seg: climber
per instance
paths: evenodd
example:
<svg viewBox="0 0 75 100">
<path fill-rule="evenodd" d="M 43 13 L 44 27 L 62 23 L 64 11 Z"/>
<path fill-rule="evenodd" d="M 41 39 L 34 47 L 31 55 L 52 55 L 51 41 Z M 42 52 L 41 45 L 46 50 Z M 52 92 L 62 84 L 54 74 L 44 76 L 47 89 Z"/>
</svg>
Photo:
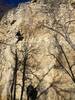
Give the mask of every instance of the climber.
<svg viewBox="0 0 75 100">
<path fill-rule="evenodd" d="M 27 96 L 27 100 L 36 100 L 37 96 L 37 92 L 38 93 L 36 89 L 37 88 L 35 88 L 30 84 L 27 88 L 27 92 L 26 90 Z"/>
<path fill-rule="evenodd" d="M 75 9 L 75 2 L 74 2 L 70 4 L 72 5 L 71 6 Z"/>
<path fill-rule="evenodd" d="M 17 42 L 15 43 L 19 43 L 18 42 L 23 40 L 23 36 L 21 34 L 19 30 L 16 34 Z"/>
</svg>

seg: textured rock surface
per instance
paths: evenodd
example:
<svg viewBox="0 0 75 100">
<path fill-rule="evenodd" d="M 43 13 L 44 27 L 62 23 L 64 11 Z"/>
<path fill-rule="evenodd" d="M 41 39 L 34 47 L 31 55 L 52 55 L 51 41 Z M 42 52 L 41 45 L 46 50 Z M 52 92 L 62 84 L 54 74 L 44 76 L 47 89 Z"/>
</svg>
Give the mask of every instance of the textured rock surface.
<svg viewBox="0 0 75 100">
<path fill-rule="evenodd" d="M 14 55 L 16 48 L 18 52 L 18 57 L 21 62 L 23 60 L 23 56 L 21 51 L 24 51 L 26 44 L 29 51 L 28 57 L 29 55 L 29 57 L 27 61 L 29 65 L 28 67 L 27 65 L 27 71 L 26 73 L 28 78 L 30 78 L 30 80 L 28 79 L 24 82 L 26 82 L 26 87 L 31 83 L 35 86 L 39 85 L 38 86 L 38 92 L 39 90 L 38 96 L 38 100 L 64 100 L 65 97 L 65 100 L 75 100 L 75 94 L 74 96 L 75 91 L 75 87 L 74 83 L 67 73 L 65 73 L 65 72 L 57 62 L 56 59 L 50 54 L 52 54 L 56 55 L 60 60 L 62 57 L 62 61 L 67 68 L 67 64 L 62 55 L 60 51 L 61 50 L 58 50 L 56 41 L 54 37 L 56 33 L 47 28 L 43 26 L 43 24 L 47 25 L 52 26 L 53 20 L 54 20 L 51 14 L 48 13 L 45 8 L 46 8 L 44 4 L 29 3 L 27 4 L 22 4 L 20 5 L 16 8 L 14 8 L 4 15 L 0 23 L 0 67 L 0 96 L 1 96 L 0 100 L 7 100 L 8 95 L 10 94 L 10 90 L 11 82 L 13 75 L 13 70 L 15 63 L 15 59 Z M 60 34 L 58 37 L 59 42 L 62 46 L 63 47 L 66 54 L 71 65 L 74 63 L 75 63 L 75 52 L 71 47 Z M 68 20 L 68 16 L 66 13 L 67 11 L 65 6 L 63 5 L 62 5 L 58 13 L 58 21 L 60 17 L 64 15 L 63 19 L 62 17 L 61 19 L 61 23 L 67 22 Z M 75 41 L 75 30 L 74 25 L 75 27 L 75 22 L 71 24 L 70 25 L 69 32 L 71 32 L 71 34 L 69 35 L 72 42 L 74 43 Z M 23 35 L 23 40 L 17 42 L 16 33 L 20 30 L 22 37 Z M 21 84 L 21 80 L 22 74 L 19 70 L 18 72 L 18 83 Z M 75 16 L 75 14 L 74 16 L 75 11 L 74 9 L 71 13 L 71 19 L 74 20 Z M 20 87 L 18 87 L 17 92 L 17 98 L 20 98 Z M 26 100 L 26 93 L 24 93 L 24 100 Z M 70 5 L 69 9 L 72 10 L 72 9 Z M 53 67 L 56 65 L 58 67 Z M 75 70 L 74 67 L 75 67 L 74 65 L 73 70 Z M 45 90 L 46 90 L 44 93 L 42 92 Z M 62 32 L 61 28 L 60 31 Z M 42 78 L 42 81 L 38 81 L 41 80 Z M 41 92 L 41 96 L 40 94 Z"/>
</svg>

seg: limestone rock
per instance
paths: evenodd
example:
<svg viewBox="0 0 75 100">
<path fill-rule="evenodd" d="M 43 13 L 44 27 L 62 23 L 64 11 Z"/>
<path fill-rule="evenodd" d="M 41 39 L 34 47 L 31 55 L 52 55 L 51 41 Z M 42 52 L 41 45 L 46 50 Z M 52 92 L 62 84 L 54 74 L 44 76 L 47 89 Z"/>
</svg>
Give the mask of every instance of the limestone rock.
<svg viewBox="0 0 75 100">
<path fill-rule="evenodd" d="M 60 35 L 59 32 L 53 31 L 55 30 L 60 31 L 61 34 L 63 32 L 61 28 L 62 24 L 65 25 L 65 21 L 67 23 L 69 23 L 69 19 L 68 12 L 66 15 L 67 10 L 65 5 L 63 3 L 60 7 L 59 10 L 56 14 L 56 16 L 58 20 L 59 23 L 60 21 L 60 27 L 56 22 L 53 18 L 54 18 L 52 13 L 47 12 L 46 6 L 45 4 L 33 3 L 28 3 L 24 4 L 21 4 L 16 8 L 11 9 L 8 13 L 4 15 L 0 23 L 0 56 L 1 54 L 0 61 L 0 79 L 0 100 L 7 100 L 10 95 L 10 90 L 13 77 L 13 70 L 15 66 L 15 52 L 17 48 L 17 54 L 19 62 L 18 65 L 19 71 L 18 69 L 17 76 L 17 84 L 23 85 L 22 84 L 22 73 L 21 71 L 23 67 L 24 53 L 28 54 L 27 64 L 26 68 L 25 85 L 25 89 L 24 93 L 23 100 L 26 100 L 26 87 L 31 83 L 36 87 L 37 85 L 38 93 L 38 100 L 64 100 L 65 97 L 65 100 L 75 100 L 75 94 L 74 96 L 75 90 L 75 84 L 69 75 L 65 73 L 64 68 L 58 64 L 57 59 L 51 54 L 53 54 L 61 61 L 62 59 L 62 64 L 67 67 L 65 68 L 69 71 L 68 66 L 63 54 L 59 48 L 57 47 L 57 43 L 55 37 L 56 33 L 58 35 L 57 37 L 60 44 L 63 48 L 65 53 L 66 54 L 71 65 L 73 65 L 75 62 L 75 51 L 72 47 L 72 45 L 69 45 L 68 41 L 64 40 L 66 39 Z M 74 35 L 75 31 L 74 26 L 75 26 L 75 22 L 74 22 L 68 26 L 70 34 L 69 35 L 71 41 L 74 45 L 75 39 Z M 23 38 L 23 40 L 17 42 L 16 34 L 19 30 Z M 20 99 L 21 90 L 20 86 L 17 86 L 17 91 L 16 96 L 18 100 Z M 74 9 L 71 13 L 71 20 L 74 20 L 75 18 L 75 11 Z M 47 28 L 49 27 L 44 27 L 47 25 L 54 28 L 54 30 Z M 75 74 L 74 70 L 75 70 L 74 65 L 72 69 Z M 72 9 L 70 8 L 69 8 L 70 10 Z M 61 16 L 65 15 L 64 16 L 64 17 Z M 63 29 L 64 31 L 64 26 Z M 61 21 L 60 19 L 61 17 Z"/>
</svg>

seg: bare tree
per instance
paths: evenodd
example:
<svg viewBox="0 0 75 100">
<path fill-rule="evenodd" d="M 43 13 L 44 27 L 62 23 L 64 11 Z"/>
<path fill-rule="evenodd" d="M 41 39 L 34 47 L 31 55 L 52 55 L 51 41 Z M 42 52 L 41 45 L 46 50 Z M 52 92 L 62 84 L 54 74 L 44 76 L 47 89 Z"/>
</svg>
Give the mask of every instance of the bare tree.
<svg viewBox="0 0 75 100">
<path fill-rule="evenodd" d="M 51 20 L 53 20 L 51 25 L 47 24 L 43 24 L 43 26 L 51 31 L 56 33 L 57 34 L 58 34 L 64 38 L 74 51 L 75 49 L 75 45 L 72 40 L 71 41 L 69 34 L 70 36 L 71 31 L 70 30 L 71 23 L 72 25 L 75 21 L 75 19 L 73 15 L 72 17 L 73 14 L 71 13 L 74 13 L 74 9 L 70 9 L 70 6 L 68 5 L 71 5 L 69 1 L 70 0 L 55 0 L 57 1 L 53 0 L 50 0 L 49 6 L 48 4 L 46 8 L 47 9 L 46 13 L 49 13 L 51 18 L 53 19 Z M 61 8 L 60 7 L 64 4 L 65 9 L 65 13 L 63 13 L 63 10 L 62 12 L 62 16 L 60 12 L 59 14 Z"/>
<path fill-rule="evenodd" d="M 54 35 L 56 46 L 60 54 L 58 55 L 61 56 L 62 54 L 62 57 L 60 57 L 60 60 L 57 55 L 50 53 L 50 52 L 49 50 L 50 55 L 52 55 L 54 57 L 61 68 L 61 70 L 65 72 L 71 79 L 73 82 L 74 84 L 75 82 L 75 72 L 73 68 L 74 68 L 75 64 L 75 63 L 71 64 L 67 55 L 63 47 L 60 43 L 58 38 L 56 37 L 60 36 L 64 38 L 65 43 L 67 42 L 68 44 L 66 45 L 69 45 L 74 52 L 75 50 L 75 43 L 71 40 L 70 36 L 71 32 L 70 30 L 71 24 L 73 24 L 75 21 L 74 17 L 71 16 L 71 13 L 73 13 L 74 9 L 70 9 L 69 6 L 69 0 L 67 3 L 66 0 L 62 0 L 63 1 L 66 1 L 64 2 L 63 3 L 64 4 L 66 8 L 66 12 L 64 14 L 63 13 L 61 17 L 58 16 L 58 13 L 60 9 L 60 7 L 62 3 L 62 2 L 60 3 L 57 1 L 61 1 L 61 0 L 56 0 L 56 3 L 55 0 L 50 0 L 52 1 L 52 5 L 51 3 L 49 8 L 49 5 L 48 8 L 46 12 L 47 13 L 49 13 L 52 17 L 53 21 L 51 25 L 44 23 L 41 24 L 42 26 L 48 29 L 54 33 L 56 35 Z M 59 100 L 59 96 L 65 100 L 66 100 L 63 94 L 64 93 L 68 93 L 68 94 L 72 93 L 70 92 L 75 93 L 74 88 L 72 89 L 62 89 L 62 86 L 61 89 L 58 85 L 57 87 L 58 84 L 62 84 L 60 80 L 56 81 L 58 82 L 54 81 L 53 80 L 52 84 L 50 84 L 50 86 L 41 93 L 38 97 L 38 98 L 46 91 L 51 88 L 53 88 L 56 93 L 58 97 L 58 100 Z M 62 60 L 63 58 L 65 61 L 65 65 Z M 72 98 L 73 97 L 68 98 L 71 100 Z M 59 66 L 57 65 L 56 65 L 54 66 Z M 57 6 L 58 4 L 59 6 Z"/>
<path fill-rule="evenodd" d="M 57 44 L 57 48 L 60 50 L 61 50 L 61 52 L 63 55 L 66 61 L 68 68 L 67 70 L 67 66 L 66 68 L 62 62 L 61 63 L 62 59 L 61 61 L 62 57 L 60 60 L 53 54 L 50 54 L 53 55 L 54 59 L 55 57 L 56 59 L 59 64 L 70 77 L 75 84 L 75 78 L 74 73 L 72 69 L 72 68 L 75 64 L 73 64 L 71 65 L 65 52 L 62 46 L 60 45 L 56 35 L 55 34 L 55 39 Z"/>
<path fill-rule="evenodd" d="M 28 52 L 27 47 L 25 47 L 25 52 L 24 50 L 25 54 L 24 52 L 24 58 L 23 71 L 22 82 L 21 95 L 20 100 L 23 100 L 23 95 L 25 83 L 24 84 L 25 80 L 25 73 L 27 65 L 28 56 Z"/>
<path fill-rule="evenodd" d="M 14 100 L 12 99 L 16 100 L 16 89 L 17 77 L 18 64 L 18 58 L 17 51 L 16 49 L 15 56 L 15 65 L 13 73 L 13 78 L 11 88 L 11 100 Z"/>
</svg>

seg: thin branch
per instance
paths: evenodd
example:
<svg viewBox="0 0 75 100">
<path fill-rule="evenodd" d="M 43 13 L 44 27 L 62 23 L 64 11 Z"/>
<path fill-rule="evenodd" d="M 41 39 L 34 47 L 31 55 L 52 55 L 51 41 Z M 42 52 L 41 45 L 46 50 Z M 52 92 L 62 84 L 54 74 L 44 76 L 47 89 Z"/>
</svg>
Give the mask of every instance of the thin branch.
<svg viewBox="0 0 75 100">
<path fill-rule="evenodd" d="M 43 26 L 53 31 L 54 32 L 55 32 L 61 35 L 67 42 L 72 48 L 74 51 L 75 49 L 75 44 L 73 44 L 69 37 L 68 38 L 67 34 L 62 35 L 64 34 L 59 31 L 51 27 L 44 25 Z"/>
<path fill-rule="evenodd" d="M 75 20 L 70 20 L 66 22 L 65 23 L 65 24 L 75 22 Z"/>
<path fill-rule="evenodd" d="M 65 52 L 64 51 L 62 47 L 59 43 L 58 38 L 57 40 L 57 35 L 55 35 L 55 39 L 58 46 L 58 49 L 60 49 L 65 58 L 66 61 L 70 72 L 71 72 L 72 78 L 74 82 L 74 80 L 75 78 L 73 72 L 71 68 L 70 63 Z"/>
<path fill-rule="evenodd" d="M 41 82 L 42 82 L 46 75 L 48 75 L 49 71 L 50 72 L 53 67 L 54 66 L 52 66 L 45 75 L 44 74 L 42 78 L 36 87 L 37 88 L 38 88 Z"/>
<path fill-rule="evenodd" d="M 55 59 L 56 57 L 56 59 L 59 64 L 65 71 L 68 75 L 72 78 L 72 77 L 65 67 L 64 66 L 60 61 L 55 55 L 50 53 Z"/>
</svg>

